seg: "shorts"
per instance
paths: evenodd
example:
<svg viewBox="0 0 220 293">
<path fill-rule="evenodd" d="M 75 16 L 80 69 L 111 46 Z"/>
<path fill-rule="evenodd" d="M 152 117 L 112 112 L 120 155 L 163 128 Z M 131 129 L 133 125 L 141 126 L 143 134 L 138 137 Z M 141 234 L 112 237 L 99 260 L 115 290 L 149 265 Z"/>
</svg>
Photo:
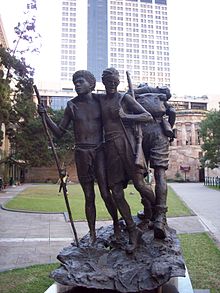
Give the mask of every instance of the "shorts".
<svg viewBox="0 0 220 293">
<path fill-rule="evenodd" d="M 158 167 L 162 167 L 167 170 L 168 169 L 169 155 L 169 144 L 168 137 L 164 135 L 160 122 L 153 121 L 155 122 L 147 123 L 143 126 L 143 140 L 142 145 L 145 157 L 145 161 L 150 162 L 150 167 L 153 168 Z"/>
</svg>

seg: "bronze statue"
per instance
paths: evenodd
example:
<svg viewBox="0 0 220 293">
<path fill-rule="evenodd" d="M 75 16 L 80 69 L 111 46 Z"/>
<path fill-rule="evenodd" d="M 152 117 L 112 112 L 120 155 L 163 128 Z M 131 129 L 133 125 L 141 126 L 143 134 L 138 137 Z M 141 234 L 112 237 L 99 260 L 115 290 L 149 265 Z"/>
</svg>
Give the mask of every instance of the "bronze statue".
<svg viewBox="0 0 220 293">
<path fill-rule="evenodd" d="M 106 94 L 100 97 L 100 101 L 105 138 L 105 144 L 107 167 L 107 173 L 108 183 L 113 195 L 116 205 L 126 224 L 129 232 L 129 244 L 128 251 L 133 251 L 137 245 L 141 232 L 137 229 L 132 217 L 130 208 L 125 198 L 123 189 L 127 187 L 128 180 L 132 180 L 135 187 L 139 192 L 142 198 L 142 202 L 147 204 L 146 209 L 150 209 L 149 202 L 154 206 L 154 195 L 151 187 L 146 184 L 143 179 L 144 177 L 145 169 L 141 168 L 135 164 L 135 138 L 132 132 L 132 127 L 127 127 L 123 124 L 122 119 L 129 121 L 130 120 L 146 122 L 147 123 L 152 120 L 152 116 L 138 103 L 128 94 L 122 95 L 116 91 L 120 82 L 119 79 L 119 74 L 117 70 L 113 68 L 108 68 L 102 72 L 102 80 L 106 90 Z M 135 114 L 125 114 L 125 112 Z"/>
<path fill-rule="evenodd" d="M 174 138 L 173 128 L 175 121 L 175 111 L 173 107 L 167 103 L 167 102 L 171 96 L 169 89 L 165 87 L 161 88 L 151 88 L 146 85 L 142 86 L 135 90 L 136 99 L 146 110 L 150 112 L 154 119 L 149 123 L 142 124 L 143 136 L 143 143 L 142 143 L 146 161 L 150 163 L 150 167 L 154 169 L 156 202 L 153 210 L 154 234 L 155 238 L 162 239 L 166 237 L 166 226 L 167 198 L 167 186 L 165 172 L 168 166 L 169 137 L 171 142 Z M 166 120 L 165 115 L 168 115 L 168 121 Z"/>
<path fill-rule="evenodd" d="M 57 283 L 62 284 L 61 290 L 67 290 L 67 285 L 71 292 L 81 292 L 82 288 L 86 290 L 97 289 L 101 292 L 108 290 L 112 292 L 162 292 L 162 285 L 168 286 L 169 279 L 178 276 L 184 276 L 185 268 L 179 243 L 174 230 L 166 226 L 166 197 L 167 189 L 165 176 L 168 160 L 168 138 L 163 132 L 165 128 L 161 127 L 167 108 L 164 102 L 166 95 L 162 93 L 142 93 L 137 97 L 138 103 L 131 95 L 118 93 L 117 88 L 119 84 L 119 72 L 113 68 L 108 68 L 103 71 L 102 78 L 107 94 L 97 95 L 90 93 L 94 87 L 94 78 L 83 71 L 76 72 L 73 76 L 73 80 L 78 96 L 69 101 L 62 121 L 59 127 L 53 123 L 51 119 L 47 117 L 48 123 L 53 132 L 59 135 L 64 132 L 71 120 L 74 124 L 74 132 L 76 143 L 76 160 L 78 175 L 86 197 L 86 202 L 91 203 L 86 206 L 87 217 L 90 227 L 90 234 L 84 236 L 79 242 L 79 247 L 73 243 L 62 250 L 57 257 L 61 263 L 60 267 L 52 272 L 51 275 Z M 95 221 L 94 190 L 95 167 L 100 166 L 104 175 L 100 190 L 104 186 L 106 190 L 106 198 L 111 204 L 109 210 L 113 217 L 114 226 L 110 225 L 96 230 L 98 244 L 92 247 L 89 242 L 90 237 L 94 238 Z M 130 208 L 124 196 L 124 190 L 131 179 L 135 187 L 140 193 L 144 207 L 144 216 L 154 220 L 154 230 L 149 229 L 148 221 L 143 221 L 137 217 L 132 217 Z M 143 135 L 143 146 L 146 159 L 154 169 L 156 185 L 156 198 L 150 186 L 145 183 L 144 178 L 146 171 L 145 167 L 138 164 L 136 159 L 140 155 L 135 135 L 135 123 L 142 123 Z M 119 230 L 116 214 L 116 209 L 110 200 L 112 195 L 107 188 L 111 190 L 114 201 L 124 221 L 120 221 L 120 239 L 120 243 L 113 237 Z M 105 175 L 104 154 L 106 159 L 107 183 Z M 167 241 L 159 241 L 155 238 L 165 238 L 167 235 Z M 104 146 L 105 154 L 102 150 L 104 133 Z"/>
<path fill-rule="evenodd" d="M 106 175 L 106 169 L 103 148 L 103 132 L 102 127 L 100 106 L 98 101 L 96 95 L 91 92 L 95 89 L 96 82 L 95 77 L 89 71 L 83 70 L 73 73 L 73 82 L 78 95 L 69 101 L 68 102 L 61 122 L 58 127 L 47 114 L 46 116 L 46 120 L 49 127 L 55 136 L 60 137 L 64 134 L 71 122 L 72 122 L 75 142 L 75 156 L 78 178 L 84 192 L 85 198 L 85 211 L 90 233 L 92 245 L 96 240 L 95 226 L 96 216 L 95 197 L 94 184 L 95 178 L 97 180 L 101 195 L 104 201 L 108 211 L 113 219 L 114 229 L 116 236 L 119 234 L 119 230 L 117 210 L 112 199 L 112 196 L 107 186 Z M 43 107 L 39 105 L 39 114 L 46 111 Z"/>
</svg>

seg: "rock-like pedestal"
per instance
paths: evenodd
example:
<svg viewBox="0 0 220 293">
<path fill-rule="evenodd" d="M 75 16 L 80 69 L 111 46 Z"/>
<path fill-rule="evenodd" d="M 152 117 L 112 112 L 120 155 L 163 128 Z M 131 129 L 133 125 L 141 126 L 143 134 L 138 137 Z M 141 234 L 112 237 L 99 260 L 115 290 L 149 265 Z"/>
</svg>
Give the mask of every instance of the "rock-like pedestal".
<svg viewBox="0 0 220 293">
<path fill-rule="evenodd" d="M 52 278 L 58 283 L 64 285 L 68 291 L 59 291 L 62 292 L 86 292 L 90 293 L 101 292 L 111 293 L 116 292 L 143 292 L 156 293 L 160 287 L 174 277 L 185 276 L 185 267 L 181 252 L 179 241 L 176 236 L 176 231 L 167 227 L 167 238 L 163 240 L 154 239 L 153 231 L 148 229 L 147 224 L 137 219 L 136 220 L 137 224 L 143 232 L 142 237 L 138 246 L 132 254 L 127 254 L 126 249 L 128 238 L 128 233 L 123 226 L 120 244 L 114 239 L 112 226 L 102 227 L 97 230 L 97 242 L 95 246 L 89 245 L 89 235 L 84 236 L 80 241 L 80 247 L 72 245 L 63 249 L 58 256 L 62 266 L 51 273 Z"/>
</svg>

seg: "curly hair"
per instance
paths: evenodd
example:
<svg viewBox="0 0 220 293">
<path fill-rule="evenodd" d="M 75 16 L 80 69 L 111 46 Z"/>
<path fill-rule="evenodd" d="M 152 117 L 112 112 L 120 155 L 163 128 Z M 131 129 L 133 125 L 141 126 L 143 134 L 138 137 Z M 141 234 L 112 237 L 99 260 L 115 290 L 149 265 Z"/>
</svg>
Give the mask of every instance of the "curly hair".
<svg viewBox="0 0 220 293">
<path fill-rule="evenodd" d="M 119 74 L 118 70 L 114 69 L 116 68 L 110 67 L 112 68 L 108 68 L 103 71 L 102 76 L 102 83 L 103 81 L 103 84 L 107 77 L 108 78 L 110 76 L 114 76 L 114 78 L 118 79 L 118 82 L 120 82 L 119 79 Z"/>
<path fill-rule="evenodd" d="M 94 90 L 96 85 L 96 79 L 93 74 L 89 71 L 85 70 L 80 70 L 78 71 L 77 71 L 73 74 L 72 79 L 73 83 L 74 83 L 76 79 L 81 78 L 81 77 L 86 79 L 89 83 L 91 85 L 91 89 Z"/>
</svg>

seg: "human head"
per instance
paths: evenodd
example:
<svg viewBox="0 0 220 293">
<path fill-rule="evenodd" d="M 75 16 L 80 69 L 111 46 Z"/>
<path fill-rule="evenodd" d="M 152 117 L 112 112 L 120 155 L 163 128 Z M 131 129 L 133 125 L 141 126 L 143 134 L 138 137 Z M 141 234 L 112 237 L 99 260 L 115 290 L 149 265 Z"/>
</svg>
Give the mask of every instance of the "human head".
<svg viewBox="0 0 220 293">
<path fill-rule="evenodd" d="M 107 94 L 112 94 L 116 92 L 117 92 L 117 86 L 118 86 L 120 82 L 119 77 L 119 72 L 114 68 L 108 68 L 104 70 L 102 76 L 102 81 L 105 86 Z"/>
<path fill-rule="evenodd" d="M 96 80 L 93 74 L 90 72 L 86 70 L 78 70 L 80 71 L 76 71 L 73 75 L 72 80 L 75 86 L 75 91 L 76 89 L 77 94 L 85 94 L 93 91 L 96 85 Z"/>
</svg>

